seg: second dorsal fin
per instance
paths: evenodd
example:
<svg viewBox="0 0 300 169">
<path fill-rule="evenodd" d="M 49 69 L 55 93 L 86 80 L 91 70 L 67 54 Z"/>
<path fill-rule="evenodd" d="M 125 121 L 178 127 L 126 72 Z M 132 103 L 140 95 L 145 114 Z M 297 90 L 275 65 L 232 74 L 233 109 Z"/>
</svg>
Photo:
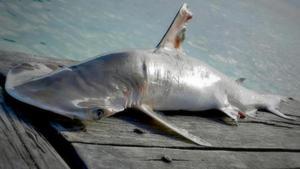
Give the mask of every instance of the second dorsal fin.
<svg viewBox="0 0 300 169">
<path fill-rule="evenodd" d="M 245 78 L 238 78 L 237 80 L 236 78 L 236 83 L 241 84 L 247 79 Z"/>
<path fill-rule="evenodd" d="M 189 10 L 187 6 L 188 5 L 184 3 L 173 20 L 167 31 L 159 43 L 156 47 L 158 49 L 162 48 L 175 49 L 181 49 L 182 42 L 184 41 L 185 37 L 186 25 L 188 21 L 192 18 L 192 14 Z"/>
</svg>

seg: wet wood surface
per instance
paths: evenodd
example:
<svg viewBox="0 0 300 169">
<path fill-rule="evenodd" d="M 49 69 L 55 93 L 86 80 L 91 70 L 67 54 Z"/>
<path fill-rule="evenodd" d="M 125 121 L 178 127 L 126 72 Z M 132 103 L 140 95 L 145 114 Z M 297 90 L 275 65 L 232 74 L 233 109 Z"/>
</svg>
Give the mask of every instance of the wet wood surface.
<svg viewBox="0 0 300 169">
<path fill-rule="evenodd" d="M 4 87 L 5 76 L 8 70 L 13 66 L 20 63 L 27 62 L 35 61 L 39 62 L 43 61 L 49 63 L 53 63 L 49 60 L 45 59 L 32 58 L 30 55 L 26 55 L 21 53 L 0 51 L 0 75 L 1 79 L 0 94 L 0 169 L 20 169 L 49 168 L 66 169 L 70 168 L 63 159 L 57 152 L 55 149 L 44 136 L 43 134 L 34 127 L 30 119 L 24 116 L 30 110 L 23 109 L 16 111 L 4 98 L 4 92 L 3 85 Z"/>
<path fill-rule="evenodd" d="M 58 137 L 64 138 L 65 144 L 72 147 L 82 162 L 81 166 L 77 165 L 80 168 L 300 168 L 300 121 L 290 121 L 282 119 L 265 112 L 259 112 L 257 119 L 249 119 L 241 120 L 238 126 L 232 126 L 224 124 L 222 120 L 223 114 L 214 111 L 204 112 L 168 112 L 164 113 L 165 117 L 174 124 L 210 142 L 214 146 L 208 148 L 195 145 L 190 143 L 157 125 L 153 120 L 140 112 L 135 110 L 127 110 L 112 117 L 97 121 L 84 122 L 85 127 L 74 125 L 67 125 L 63 122 L 49 118 L 50 127 L 58 133 Z M 49 60 L 40 58 L 29 57 L 25 54 L 19 53 L 16 55 L 12 52 L 0 52 L 0 73 L 4 79 L 9 68 L 16 63 L 28 62 L 27 58 L 31 58 L 30 61 L 36 61 L 44 63 L 50 62 L 54 65 L 67 65 L 75 62 L 57 60 L 53 59 Z M 293 100 L 281 105 L 281 111 L 289 115 L 300 118 L 300 102 Z M 8 152 L 17 156 L 19 152 L 7 149 Z M 1 137 L 4 141 L 8 136 L 2 134 Z M 1 143 L 0 148 L 7 147 L 6 145 Z M 73 168 L 72 162 L 66 162 Z M 32 109 L 32 115 L 36 111 Z M 18 122 L 24 119 L 17 119 Z M 44 144 L 48 144 L 46 139 Z M 60 153 L 60 157 L 65 155 Z M 7 159 L 7 163 L 11 162 Z M 55 147 L 58 145 L 51 145 Z"/>
<path fill-rule="evenodd" d="M 0 153 L 0 169 L 24 169 L 47 168 L 68 169 L 69 167 L 65 162 L 59 155 L 48 141 L 44 137 L 41 133 L 36 130 L 26 118 L 19 114 L 20 112 L 16 112 L 9 106 L 4 102 L 2 89 L 0 89 Z"/>
</svg>

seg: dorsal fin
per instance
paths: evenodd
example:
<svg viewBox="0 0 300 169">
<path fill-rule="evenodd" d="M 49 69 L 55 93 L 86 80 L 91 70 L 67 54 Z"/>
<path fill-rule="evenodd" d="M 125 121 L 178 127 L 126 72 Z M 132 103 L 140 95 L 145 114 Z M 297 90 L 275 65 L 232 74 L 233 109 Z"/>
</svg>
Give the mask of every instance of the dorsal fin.
<svg viewBox="0 0 300 169">
<path fill-rule="evenodd" d="M 245 78 L 239 78 L 237 80 L 236 78 L 236 82 L 239 84 L 241 84 L 247 79 Z"/>
<path fill-rule="evenodd" d="M 181 49 L 181 45 L 185 38 L 186 25 L 188 21 L 192 18 L 192 14 L 189 10 L 186 3 L 184 3 L 179 10 L 177 14 L 173 20 L 167 31 L 159 43 L 156 47 L 157 49 L 164 48 L 172 49 L 176 49 L 180 50 Z"/>
</svg>

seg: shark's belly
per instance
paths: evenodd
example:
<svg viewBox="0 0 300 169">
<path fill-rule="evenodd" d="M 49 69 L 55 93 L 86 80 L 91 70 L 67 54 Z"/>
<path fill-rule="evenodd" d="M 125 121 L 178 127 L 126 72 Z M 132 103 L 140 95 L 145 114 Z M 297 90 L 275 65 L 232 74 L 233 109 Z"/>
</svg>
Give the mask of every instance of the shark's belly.
<svg viewBox="0 0 300 169">
<path fill-rule="evenodd" d="M 198 111 L 211 109 L 216 108 L 219 104 L 220 99 L 220 95 L 222 95 L 223 91 L 221 83 L 222 83 L 222 78 L 217 74 L 207 68 L 200 65 L 201 66 L 196 66 L 187 70 L 182 70 L 174 69 L 173 71 L 167 70 L 165 66 L 164 69 L 158 68 L 153 72 L 151 72 L 148 81 L 148 89 L 146 94 L 144 98 L 144 102 L 152 106 L 153 109 L 158 110 L 181 110 Z"/>
<path fill-rule="evenodd" d="M 196 111 L 207 110 L 215 108 L 219 105 L 219 100 L 216 96 L 215 91 L 212 88 L 204 90 L 199 90 L 189 89 L 189 91 L 185 90 L 186 91 L 175 91 L 167 96 L 161 96 L 155 95 L 151 97 L 155 98 L 152 101 L 152 105 L 153 109 L 158 110 L 166 110 L 164 111 L 173 110 L 181 110 Z"/>
</svg>

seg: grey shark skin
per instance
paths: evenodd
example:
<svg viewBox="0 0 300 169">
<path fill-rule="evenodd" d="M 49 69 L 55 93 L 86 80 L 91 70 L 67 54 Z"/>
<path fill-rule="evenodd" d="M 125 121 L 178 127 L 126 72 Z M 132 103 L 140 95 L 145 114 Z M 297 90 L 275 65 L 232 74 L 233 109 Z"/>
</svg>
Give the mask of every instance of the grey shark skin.
<svg viewBox="0 0 300 169">
<path fill-rule="evenodd" d="M 259 94 L 240 85 L 243 79 L 236 81 L 229 78 L 225 75 L 195 58 L 187 56 L 181 49 L 181 43 L 183 42 L 186 23 L 193 16 L 184 3 L 179 11 L 165 35 L 155 49 L 147 50 L 136 50 L 125 52 L 113 53 L 97 57 L 81 63 L 55 71 L 45 65 L 37 63 L 30 63 L 21 65 L 11 70 L 7 76 L 6 87 L 6 91 L 13 97 L 28 104 L 66 116 L 73 119 L 79 119 L 84 120 L 97 119 L 110 116 L 127 108 L 137 108 L 178 134 L 199 145 L 210 146 L 210 144 L 201 138 L 191 135 L 185 129 L 180 129 L 163 119 L 156 111 L 180 110 L 197 111 L 213 109 L 217 109 L 223 112 L 235 122 L 241 117 L 241 111 L 247 116 L 251 116 L 255 113 L 257 109 L 265 109 L 283 118 L 292 119 L 292 118 L 281 113 L 278 108 L 280 103 L 288 98 L 274 95 Z"/>
</svg>

